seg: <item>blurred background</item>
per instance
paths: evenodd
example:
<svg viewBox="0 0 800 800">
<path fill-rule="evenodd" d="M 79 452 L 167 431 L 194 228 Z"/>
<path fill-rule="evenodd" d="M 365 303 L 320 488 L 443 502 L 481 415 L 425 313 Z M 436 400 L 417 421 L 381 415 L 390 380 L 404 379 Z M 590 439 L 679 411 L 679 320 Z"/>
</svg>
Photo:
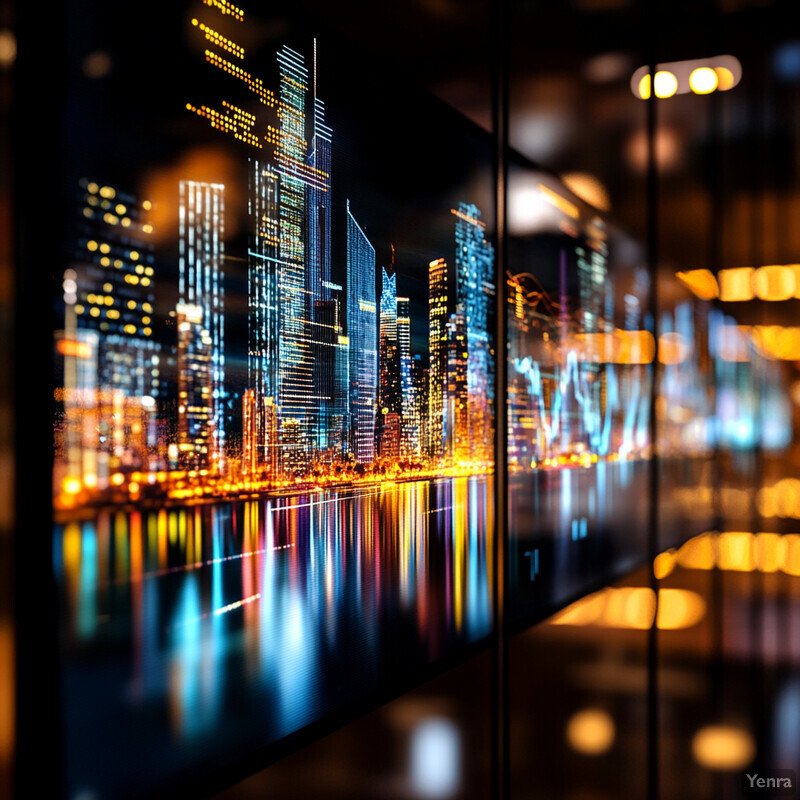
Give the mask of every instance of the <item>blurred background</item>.
<svg viewBox="0 0 800 800">
<path fill-rule="evenodd" d="M 637 242 L 654 281 L 656 333 L 678 333 L 676 308 L 691 304 L 697 374 L 704 380 L 703 409 L 682 417 L 685 395 L 670 398 L 669 358 L 654 366 L 664 400 L 656 409 L 660 481 L 627 540 L 636 543 L 628 557 L 550 605 L 567 607 L 542 620 L 521 612 L 507 639 L 510 798 L 736 798 L 748 796 L 744 773 L 800 769 L 800 226 L 800 38 L 793 3 L 779 0 L 707 0 L 703 2 L 612 0 L 507 0 L 508 142 L 521 172 L 541 168 L 558 174 L 567 188 Z M 494 795 L 494 665 L 491 652 L 480 652 L 417 688 L 233 784 L 217 798 L 486 798 Z M 492 133 L 496 76 L 493 4 L 486 0 L 407 0 L 390 4 L 349 0 L 340 3 L 308 2 L 309 11 L 354 40 L 379 62 L 405 74 Z M 25 87 L 25 76 L 15 76 L 16 26 L 13 3 L 0 3 L 0 341 L 0 710 L 0 796 L 14 796 L 13 761 L 19 721 L 15 714 L 15 591 L 11 567 L 14 555 L 14 392 L 12 352 L 15 301 L 14 228 L 10 123 L 14 93 Z M 515 202 L 524 203 L 525 182 L 509 182 L 509 234 L 530 235 L 513 227 Z M 678 436 L 691 459 L 670 460 Z M 703 430 L 686 425 L 700 413 Z"/>
</svg>

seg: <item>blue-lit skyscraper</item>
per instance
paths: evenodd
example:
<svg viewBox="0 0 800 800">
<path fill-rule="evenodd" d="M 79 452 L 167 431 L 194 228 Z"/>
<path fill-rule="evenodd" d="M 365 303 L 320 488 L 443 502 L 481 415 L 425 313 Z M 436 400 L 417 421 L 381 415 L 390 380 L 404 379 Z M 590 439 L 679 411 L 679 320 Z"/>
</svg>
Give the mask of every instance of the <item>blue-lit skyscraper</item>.
<svg viewBox="0 0 800 800">
<path fill-rule="evenodd" d="M 330 299 L 331 261 L 331 160 L 332 130 L 325 122 L 325 105 L 316 95 L 316 86 L 313 86 L 313 113 L 309 152 L 307 160 L 313 180 L 309 181 L 307 197 L 308 208 L 307 213 L 308 237 L 307 286 L 316 301 Z"/>
<path fill-rule="evenodd" d="M 399 357 L 401 406 L 401 432 L 400 453 L 402 457 L 407 458 L 419 455 L 420 430 L 417 413 L 414 383 L 412 377 L 411 338 L 410 327 L 410 302 L 408 297 L 397 297 L 397 333 Z"/>
<path fill-rule="evenodd" d="M 452 211 L 456 218 L 455 241 L 456 307 L 464 311 L 467 346 L 467 421 L 472 460 L 486 462 L 492 459 L 493 428 L 492 424 L 494 400 L 493 394 L 492 339 L 489 329 L 489 306 L 494 293 L 494 247 L 485 237 L 485 225 L 480 219 L 481 213 L 475 205 L 462 202 Z"/>
<path fill-rule="evenodd" d="M 375 458 L 375 419 L 378 384 L 377 315 L 375 288 L 375 250 L 364 232 L 351 213 L 349 199 L 347 205 L 347 285 L 348 305 L 347 322 L 350 362 L 350 433 L 352 452 L 356 462 L 360 464 L 371 464 Z"/>
<path fill-rule="evenodd" d="M 280 131 L 275 155 L 276 169 L 279 175 L 279 221 L 280 225 L 278 263 L 279 336 L 278 403 L 281 468 L 285 473 L 300 474 L 309 466 L 312 449 L 313 422 L 317 406 L 313 388 L 313 356 L 308 322 L 310 311 L 306 280 L 307 187 L 310 175 L 307 163 L 306 138 L 306 96 L 308 88 L 308 71 L 300 54 L 285 45 L 277 54 L 280 74 L 279 103 Z"/>
<path fill-rule="evenodd" d="M 225 363 L 224 348 L 224 185 L 181 180 L 179 187 L 179 304 L 178 371 L 179 375 L 178 434 L 182 462 L 191 468 L 205 468 L 219 472 L 224 465 L 225 449 L 224 416 L 223 412 Z"/>
<path fill-rule="evenodd" d="M 248 214 L 249 225 L 248 266 L 248 385 L 250 389 L 243 412 L 245 423 L 243 431 L 244 471 L 249 477 L 262 474 L 273 478 L 280 470 L 280 449 L 277 434 L 277 408 L 280 329 L 279 320 L 279 285 L 280 267 L 278 259 L 280 236 L 279 209 L 280 197 L 279 193 L 280 177 L 272 166 L 256 159 L 251 159 L 249 173 Z"/>
<path fill-rule="evenodd" d="M 332 299 L 331 266 L 331 147 L 332 131 L 325 123 L 325 110 L 323 102 L 316 96 L 316 45 L 315 41 L 313 104 L 308 162 L 311 178 L 307 191 L 307 251 L 306 288 L 309 301 L 309 321 L 314 367 L 313 377 L 314 393 L 317 409 L 312 434 L 312 451 L 317 456 L 329 461 L 337 449 L 337 433 L 332 430 L 335 422 L 334 415 L 335 366 L 339 336 L 342 332 L 338 301 Z"/>
<path fill-rule="evenodd" d="M 343 456 L 350 449 L 350 348 L 349 337 L 345 335 L 344 328 L 345 306 L 345 294 L 343 286 L 331 283 L 328 288 L 332 298 L 326 302 L 334 305 L 336 320 L 336 330 L 333 367 L 334 365 L 333 388 L 331 400 L 331 408 L 326 435 L 328 447 L 334 458 Z"/>
<path fill-rule="evenodd" d="M 400 416 L 402 407 L 400 389 L 400 365 L 398 341 L 397 320 L 396 274 L 389 275 L 385 267 L 382 271 L 382 286 L 380 302 L 379 359 L 380 369 L 380 386 L 378 406 L 378 428 L 379 452 L 382 457 L 395 459 L 399 457 L 400 445 Z"/>
</svg>

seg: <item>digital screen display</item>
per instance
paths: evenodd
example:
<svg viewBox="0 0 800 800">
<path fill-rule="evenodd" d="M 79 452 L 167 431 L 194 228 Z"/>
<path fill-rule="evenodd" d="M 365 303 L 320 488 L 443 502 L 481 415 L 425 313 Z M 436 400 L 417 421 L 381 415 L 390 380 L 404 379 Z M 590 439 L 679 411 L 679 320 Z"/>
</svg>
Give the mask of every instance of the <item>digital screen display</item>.
<svg viewBox="0 0 800 800">
<path fill-rule="evenodd" d="M 206 0 L 182 7 L 144 2 L 111 11 L 77 1 L 70 4 L 69 57 L 65 125 L 69 148 L 60 195 L 65 233 L 57 308 L 54 449 L 54 567 L 60 594 L 61 671 L 68 793 L 71 798 L 139 797 L 210 773 L 342 709 L 405 687 L 429 665 L 489 636 L 492 618 L 495 265 L 492 153 L 488 138 L 445 107 L 404 84 L 401 76 L 384 75 L 335 34 L 255 14 L 226 0 Z"/>
</svg>

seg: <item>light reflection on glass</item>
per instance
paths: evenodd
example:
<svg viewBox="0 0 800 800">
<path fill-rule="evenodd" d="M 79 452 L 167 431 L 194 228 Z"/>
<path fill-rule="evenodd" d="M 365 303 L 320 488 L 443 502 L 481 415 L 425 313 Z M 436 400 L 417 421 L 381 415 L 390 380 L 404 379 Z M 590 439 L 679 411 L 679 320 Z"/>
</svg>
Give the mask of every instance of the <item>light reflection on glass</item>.
<svg viewBox="0 0 800 800">
<path fill-rule="evenodd" d="M 94 518 L 57 527 L 55 534 L 58 574 L 68 610 L 65 621 L 65 685 L 68 704 L 77 702 L 94 745 L 137 753 L 147 766 L 147 752 L 161 748 L 154 770 L 170 769 L 170 752 L 181 769 L 206 754 L 211 739 L 221 760 L 245 743 L 269 743 L 453 650 L 488 635 L 491 627 L 492 480 L 488 476 L 412 482 L 200 506 L 99 512 Z M 77 784 L 118 780 L 116 774 L 99 775 L 79 758 L 74 761 Z M 90 679 L 97 681 L 97 702 L 73 689 Z M 85 739 L 72 747 L 91 753 L 93 743 Z M 181 743 L 197 744 L 194 757 Z"/>
</svg>

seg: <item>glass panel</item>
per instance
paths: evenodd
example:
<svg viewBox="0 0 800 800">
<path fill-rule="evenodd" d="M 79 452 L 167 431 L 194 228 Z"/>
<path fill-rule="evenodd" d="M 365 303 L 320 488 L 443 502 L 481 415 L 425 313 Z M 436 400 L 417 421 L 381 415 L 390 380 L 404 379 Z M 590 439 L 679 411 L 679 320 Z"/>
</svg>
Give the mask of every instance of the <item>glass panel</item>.
<svg viewBox="0 0 800 800">
<path fill-rule="evenodd" d="M 115 11 L 73 2 L 68 92 L 70 157 L 63 191 L 68 230 L 57 309 L 65 322 L 57 334 L 53 565 L 59 586 L 68 785 L 70 796 L 142 796 L 155 788 L 194 780 L 355 704 L 375 703 L 419 680 L 433 663 L 488 640 L 492 619 L 493 509 L 494 233 L 491 143 L 485 133 L 409 83 L 380 74 L 363 54 L 333 32 L 212 0 L 181 8 L 140 4 L 122 29 Z"/>
<path fill-rule="evenodd" d="M 649 281 L 640 248 L 557 181 L 547 175 L 515 167 L 510 174 L 510 268 L 507 288 L 510 338 L 508 391 L 510 599 L 514 617 L 521 620 L 559 606 L 640 562 L 645 555 L 649 489 L 649 412 L 655 344 L 648 312 Z"/>
</svg>

